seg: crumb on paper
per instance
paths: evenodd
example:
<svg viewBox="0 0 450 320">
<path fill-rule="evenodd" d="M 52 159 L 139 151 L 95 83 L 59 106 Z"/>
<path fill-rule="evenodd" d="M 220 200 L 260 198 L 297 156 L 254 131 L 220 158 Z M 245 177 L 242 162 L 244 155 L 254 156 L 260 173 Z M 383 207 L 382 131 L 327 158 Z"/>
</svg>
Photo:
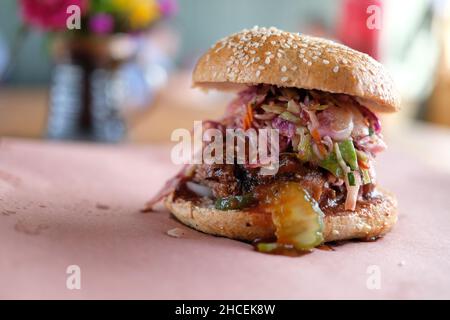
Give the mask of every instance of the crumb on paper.
<svg viewBox="0 0 450 320">
<path fill-rule="evenodd" d="M 48 225 L 42 224 L 35 224 L 24 220 L 20 220 L 15 224 L 14 229 L 18 232 L 23 233 L 27 235 L 38 235 L 44 230 L 48 229 L 49 227 Z"/>
<path fill-rule="evenodd" d="M 171 229 L 167 231 L 167 235 L 168 235 L 172 237 L 179 238 L 183 236 L 185 235 L 183 234 L 185 234 L 183 230 L 179 228 L 174 228 L 172 229 Z"/>
<path fill-rule="evenodd" d="M 405 265 L 407 263 L 403 260 L 399 262 L 398 265 L 399 266 L 401 267 Z"/>
<path fill-rule="evenodd" d="M 154 211 L 152 207 L 148 206 L 145 207 L 140 210 L 141 213 L 146 213 Z"/>
<path fill-rule="evenodd" d="M 96 206 L 96 208 L 102 210 L 106 210 L 110 209 L 110 206 L 106 205 L 107 204 L 97 203 Z"/>
<path fill-rule="evenodd" d="M 2 213 L 2 215 L 7 216 L 13 215 L 16 214 L 16 211 L 10 210 L 3 210 Z"/>
</svg>

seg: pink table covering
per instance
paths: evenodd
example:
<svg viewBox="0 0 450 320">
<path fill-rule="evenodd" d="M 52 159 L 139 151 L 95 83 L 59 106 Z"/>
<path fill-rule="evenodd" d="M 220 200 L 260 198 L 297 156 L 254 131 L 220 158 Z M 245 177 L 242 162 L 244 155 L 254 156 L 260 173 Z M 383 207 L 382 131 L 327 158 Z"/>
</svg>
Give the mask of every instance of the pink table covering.
<svg viewBox="0 0 450 320">
<path fill-rule="evenodd" d="M 80 144 L 64 144 L 5 139 L 0 143 L 0 298 L 61 298 L 65 299 L 96 298 L 251 299 L 360 298 L 366 299 L 391 298 L 450 298 L 450 175 L 436 171 L 411 157 L 398 146 L 394 146 L 378 160 L 379 179 L 384 186 L 396 192 L 400 203 L 399 223 L 391 234 L 376 242 L 351 242 L 337 247 L 335 251 L 320 251 L 298 258 L 266 255 L 255 252 L 250 245 L 236 241 L 206 235 L 182 226 L 165 211 L 144 214 L 140 212 L 145 202 L 176 169 L 170 162 L 168 147 L 99 146 Z M 69 290 L 66 286 L 68 265 L 78 265 L 81 269 L 81 290 Z M 373 265 L 379 270 L 381 288 L 372 290 L 366 285 Z M 167 231 L 176 227 L 185 230 L 181 239 L 168 236 Z"/>
</svg>

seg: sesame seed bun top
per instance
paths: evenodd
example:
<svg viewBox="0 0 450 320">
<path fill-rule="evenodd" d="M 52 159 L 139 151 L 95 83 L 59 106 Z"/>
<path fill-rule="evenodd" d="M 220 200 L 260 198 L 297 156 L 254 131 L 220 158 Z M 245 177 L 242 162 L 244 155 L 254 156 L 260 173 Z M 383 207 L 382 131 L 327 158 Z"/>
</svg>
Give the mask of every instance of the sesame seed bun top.
<svg viewBox="0 0 450 320">
<path fill-rule="evenodd" d="M 399 110 L 400 98 L 392 79 L 381 64 L 366 54 L 359 52 L 341 44 L 328 40 L 296 33 L 286 32 L 273 27 L 269 28 L 261 28 L 255 27 L 250 30 L 244 30 L 229 36 L 219 41 L 208 50 L 199 60 L 193 73 L 193 82 L 194 86 L 206 89 L 214 88 L 223 90 L 241 87 L 243 85 L 268 84 L 284 87 L 293 87 L 307 89 L 314 89 L 328 92 L 345 94 L 353 96 L 362 104 L 376 112 L 394 112 Z"/>
</svg>

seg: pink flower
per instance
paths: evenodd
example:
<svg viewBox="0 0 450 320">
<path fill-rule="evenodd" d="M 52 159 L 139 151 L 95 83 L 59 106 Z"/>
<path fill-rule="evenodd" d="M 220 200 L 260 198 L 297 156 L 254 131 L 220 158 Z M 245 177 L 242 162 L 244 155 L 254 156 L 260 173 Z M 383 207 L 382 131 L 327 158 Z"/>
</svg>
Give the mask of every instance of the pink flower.
<svg viewBox="0 0 450 320">
<path fill-rule="evenodd" d="M 171 17 L 169 16 L 175 15 L 178 11 L 178 5 L 176 0 L 159 0 L 158 2 L 160 10 L 161 10 L 162 14 L 162 15 Z"/>
<path fill-rule="evenodd" d="M 66 28 L 66 22 L 71 13 L 67 13 L 67 8 L 72 5 L 76 5 L 80 7 L 82 14 L 87 8 L 87 0 L 20 0 L 21 14 L 22 17 L 25 22 L 30 25 L 47 31 L 61 30 Z"/>
<path fill-rule="evenodd" d="M 90 18 L 89 23 L 89 27 L 91 31 L 97 34 L 107 34 L 113 31 L 114 29 L 114 20 L 112 16 L 108 14 L 104 13 L 98 13 Z"/>
</svg>

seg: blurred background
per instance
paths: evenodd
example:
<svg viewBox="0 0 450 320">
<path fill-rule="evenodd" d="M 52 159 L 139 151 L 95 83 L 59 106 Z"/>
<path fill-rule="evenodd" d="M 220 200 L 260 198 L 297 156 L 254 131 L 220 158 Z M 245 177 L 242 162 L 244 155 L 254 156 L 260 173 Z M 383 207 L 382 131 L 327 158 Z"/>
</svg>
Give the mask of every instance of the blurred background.
<svg viewBox="0 0 450 320">
<path fill-rule="evenodd" d="M 3 0 L 0 5 L 0 136 L 115 143 L 164 143 L 169 141 L 172 130 L 179 127 L 191 128 L 194 120 L 219 117 L 230 98 L 229 94 L 214 92 L 207 94 L 191 89 L 191 73 L 197 58 L 217 40 L 231 33 L 255 26 L 275 26 L 282 29 L 327 37 L 369 54 L 386 65 L 395 79 L 403 98 L 402 112 L 383 117 L 386 135 L 394 137 L 404 144 L 419 145 L 417 153 L 430 155 L 429 141 L 449 141 L 450 109 L 446 100 L 450 93 L 450 0 L 314 0 L 283 0 L 279 1 L 263 0 L 62 0 Z M 73 3 L 80 9 L 67 10 Z"/>
</svg>

